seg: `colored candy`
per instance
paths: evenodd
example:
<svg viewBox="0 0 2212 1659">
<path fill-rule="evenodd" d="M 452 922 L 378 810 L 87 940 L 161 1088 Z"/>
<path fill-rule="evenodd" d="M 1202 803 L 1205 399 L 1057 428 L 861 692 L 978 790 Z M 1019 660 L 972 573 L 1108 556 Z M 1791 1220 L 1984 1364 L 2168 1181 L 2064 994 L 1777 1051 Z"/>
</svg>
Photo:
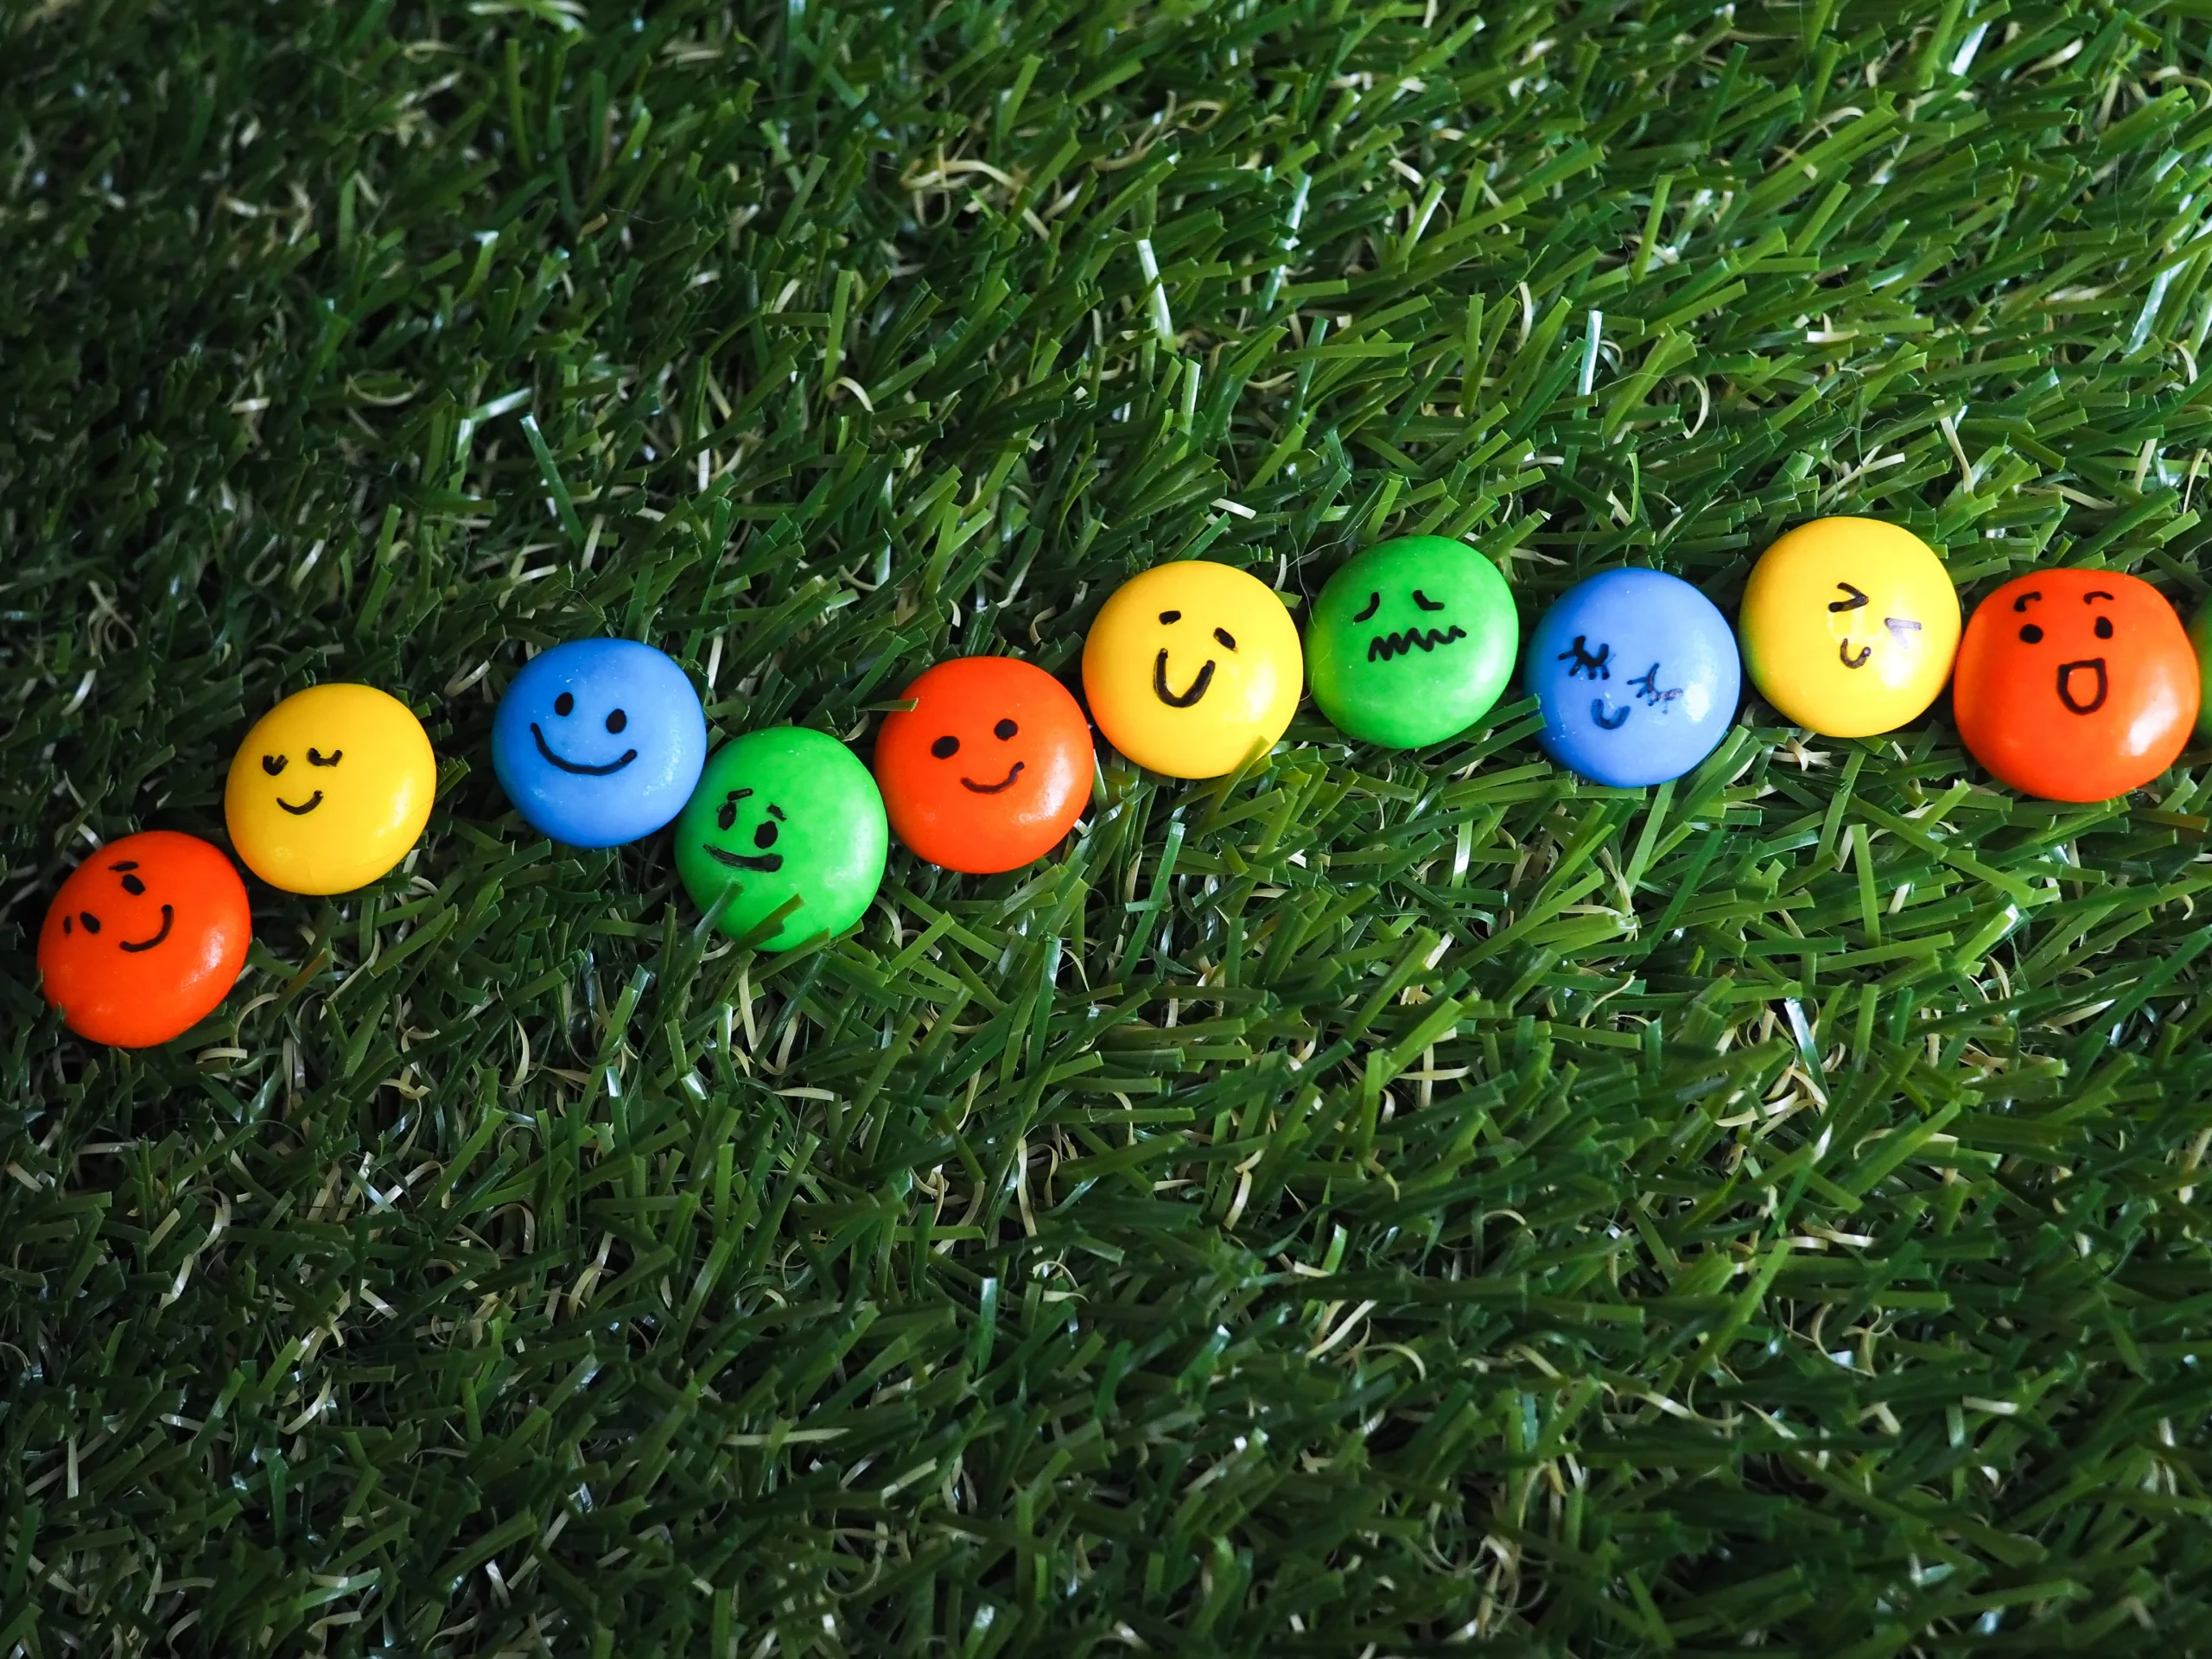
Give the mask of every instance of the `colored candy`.
<svg viewBox="0 0 2212 1659">
<path fill-rule="evenodd" d="M 1005 657 L 979 656 L 942 662 L 917 677 L 901 695 L 916 707 L 887 715 L 877 738 L 874 766 L 893 832 L 919 856 L 950 870 L 987 874 L 1014 868 L 1049 853 L 1072 827 L 1087 799 L 1095 766 L 1089 726 L 1076 701 L 1054 677 L 1029 664 Z"/>
<path fill-rule="evenodd" d="M 428 821 L 435 791 L 435 763 L 427 735 L 411 710 L 385 692 L 361 684 L 332 683 L 313 687 L 286 698 L 265 714 L 247 734 L 230 766 L 225 798 L 226 821 L 236 852 L 256 874 L 276 887 L 308 895 L 353 891 L 378 879 L 398 863 L 416 842 Z"/>
<path fill-rule="evenodd" d="M 1288 727 L 1301 691 L 1301 658 L 1296 627 L 1275 592 L 1247 573 L 1220 563 L 1188 560 L 1160 566 L 1135 576 L 1107 599 L 1086 639 L 1083 658 L 1084 689 L 1101 731 L 1126 757 L 1156 772 L 1181 778 L 1212 778 L 1234 771 L 1253 754 L 1270 750 Z"/>
<path fill-rule="evenodd" d="M 1545 719 L 1539 741 L 1556 761 L 1601 784 L 1628 788 L 1664 782 L 1688 772 L 1715 748 L 1733 718 L 1740 692 L 1740 666 L 1734 638 L 1720 613 L 1696 589 L 1676 577 L 1646 569 L 1618 569 L 1588 578 L 1562 595 L 1538 623 L 1528 648 L 1525 680 Z"/>
<path fill-rule="evenodd" d="M 2200 712 L 2200 681 L 2196 654 L 2174 608 L 2158 590 L 2139 578 L 2110 570 L 2053 569 L 2017 575 L 1983 598 L 1966 626 L 1956 664 L 1953 702 L 1960 734 L 1978 761 L 1997 778 L 2026 793 L 2059 801 L 2093 802 L 2117 797 L 2158 777 L 2180 755 Z"/>
<path fill-rule="evenodd" d="M 1409 537 L 1381 543 L 1358 555 L 1328 580 L 1314 606 L 1304 646 L 1307 677 L 1323 713 L 1348 736 L 1394 748 L 1413 748 L 1442 741 L 1466 729 L 1493 706 L 1510 678 L 1519 645 L 1519 628 L 1510 589 L 1491 560 L 1461 543 L 1438 537 Z"/>
<path fill-rule="evenodd" d="M 566 642 L 538 654 L 518 674 L 500 701 L 491 738 L 493 768 L 506 795 L 528 823 L 554 840 L 581 848 L 615 847 L 649 835 L 673 819 L 693 792 L 706 758 L 706 724 L 699 699 L 683 670 L 664 653 L 635 640 L 598 639 Z"/>
<path fill-rule="evenodd" d="M 787 726 L 750 732 L 727 743 L 707 762 L 697 787 L 676 821 L 675 849 L 678 873 L 696 904 L 708 911 L 727 889 L 735 893 L 718 920 L 721 931 L 738 938 L 760 927 L 795 899 L 798 902 L 760 947 L 783 950 L 820 936 L 842 932 L 861 918 L 880 886 L 887 857 L 888 835 L 883 800 L 869 772 L 839 741 L 819 731 Z"/>
<path fill-rule="evenodd" d="M 1745 590 L 1740 619 L 1744 664 L 1759 693 L 1791 722 L 1827 736 L 1855 737 L 1889 732 L 1918 716 L 1935 701 L 1950 672 L 1961 634 L 1961 607 L 1948 572 L 1929 546 L 1901 527 L 1861 518 L 1834 517 L 1803 524 L 1775 542 L 1756 564 Z"/>
<path fill-rule="evenodd" d="M 175 831 L 151 830 L 124 836 L 89 856 L 60 886 L 46 915 L 36 950 L 44 995 L 72 1031 L 92 1041 L 125 1048 L 163 1044 L 191 1029 L 220 1004 L 243 969 L 251 939 L 251 914 L 245 887 L 225 854 L 203 839 Z"/>
</svg>

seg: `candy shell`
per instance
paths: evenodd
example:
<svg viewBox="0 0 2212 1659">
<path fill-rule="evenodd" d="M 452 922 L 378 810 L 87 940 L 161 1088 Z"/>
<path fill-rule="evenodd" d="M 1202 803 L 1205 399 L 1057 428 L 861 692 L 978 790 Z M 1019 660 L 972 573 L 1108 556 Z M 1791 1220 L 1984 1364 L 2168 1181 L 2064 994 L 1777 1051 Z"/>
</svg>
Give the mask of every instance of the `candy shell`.
<svg viewBox="0 0 2212 1659">
<path fill-rule="evenodd" d="M 794 899 L 797 905 L 759 947 L 774 952 L 848 929 L 861 918 L 880 887 L 887 859 L 888 831 L 882 798 L 868 769 L 836 739 L 817 730 L 784 726 L 748 733 L 726 744 L 707 763 L 696 790 L 676 822 L 675 852 L 678 873 L 696 904 L 708 911 L 726 889 L 734 892 L 717 925 L 734 938 L 753 931 Z"/>
<path fill-rule="evenodd" d="M 219 1006 L 243 969 L 251 937 L 248 893 L 228 858 L 215 846 L 193 835 L 152 830 L 118 838 L 86 858 L 60 887 L 47 912 L 36 950 L 43 993 L 72 1031 L 94 1042 L 130 1048 L 158 1046 L 188 1032 Z"/>
<path fill-rule="evenodd" d="M 1530 639 L 1523 676 L 1545 718 L 1539 741 L 1556 761 L 1602 785 L 1630 788 L 1664 782 L 1687 773 L 1715 748 L 1734 717 L 1740 694 L 1740 665 L 1734 638 L 1720 613 L 1698 590 L 1679 578 L 1647 569 L 1616 569 L 1589 578 L 1565 593 L 1540 620 Z"/>
<path fill-rule="evenodd" d="M 2051 568 L 2013 577 L 1982 599 L 1966 626 L 1954 673 L 1953 709 L 1961 736 L 1977 760 L 1995 777 L 2027 794 L 2059 801 L 2088 803 L 2115 798 L 2156 779 L 2178 759 L 2200 715 L 2201 689 L 2197 656 L 2178 615 L 2162 593 L 2138 577 L 2111 570 Z"/>
<path fill-rule="evenodd" d="M 925 671 L 900 694 L 917 706 L 887 715 L 875 741 L 874 770 L 893 833 L 918 855 L 945 868 L 981 874 L 1013 869 L 1050 853 L 1072 826 L 1088 800 L 1095 765 L 1090 730 L 1078 703 L 1057 679 L 1030 664 L 1006 657 L 978 656 L 943 662 Z"/>
<path fill-rule="evenodd" d="M 1307 679 L 1322 712 L 1348 737 L 1394 748 L 1414 748 L 1446 741 L 1469 728 L 1492 707 L 1509 681 L 1521 641 L 1511 589 L 1490 560 L 1470 546 L 1445 537 L 1422 536 L 1386 541 L 1359 554 L 1332 576 L 1316 600 L 1304 642 Z"/>
<path fill-rule="evenodd" d="M 340 683 L 315 686 L 284 699 L 262 716 L 243 741 L 229 769 L 225 798 L 226 821 L 236 853 L 260 879 L 286 891 L 318 895 L 353 891 L 380 878 L 404 858 L 427 825 L 436 788 L 435 762 L 426 733 L 413 713 L 388 693 L 365 685 Z"/>
<path fill-rule="evenodd" d="M 1276 593 L 1253 576 L 1232 567 L 1202 560 L 1161 565 L 1135 576 L 1107 599 L 1085 641 L 1082 670 L 1086 697 L 1102 733 L 1127 758 L 1164 775 L 1195 779 L 1223 775 L 1271 748 L 1287 728 L 1301 692 L 1301 660 L 1296 626 Z"/>
<path fill-rule="evenodd" d="M 1803 524 L 1779 538 L 1761 556 L 1746 584 L 1739 619 L 1744 666 L 1760 694 L 1791 722 L 1823 735 L 1854 738 L 1891 731 L 1917 717 L 1935 701 L 1949 676 L 1961 634 L 1961 607 L 1949 575 L 1932 549 L 1903 528 L 1866 518 L 1834 517 Z"/>
<path fill-rule="evenodd" d="M 583 849 L 620 845 L 652 834 L 674 818 L 694 791 L 705 760 L 707 737 L 703 711 L 688 676 L 672 658 L 650 645 L 626 639 L 597 639 L 566 642 L 543 652 L 524 667 L 502 697 L 493 727 L 492 753 L 495 773 L 510 800 L 532 827 L 556 841 Z"/>
</svg>

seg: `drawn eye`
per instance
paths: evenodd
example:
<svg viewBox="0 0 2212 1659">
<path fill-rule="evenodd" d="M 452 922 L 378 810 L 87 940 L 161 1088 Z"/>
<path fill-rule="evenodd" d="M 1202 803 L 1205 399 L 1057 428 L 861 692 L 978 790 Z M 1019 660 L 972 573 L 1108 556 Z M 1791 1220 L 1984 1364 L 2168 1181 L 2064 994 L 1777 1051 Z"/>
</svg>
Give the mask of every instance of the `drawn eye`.
<svg viewBox="0 0 2212 1659">
<path fill-rule="evenodd" d="M 755 846 L 765 850 L 772 846 L 778 839 L 779 827 L 774 822 L 764 820 L 755 830 L 753 837 Z"/>
<path fill-rule="evenodd" d="M 555 713 L 558 715 L 565 717 L 572 713 L 575 704 L 573 694 L 564 691 L 556 697 L 554 703 Z"/>
<path fill-rule="evenodd" d="M 1009 741 L 1016 735 L 1019 728 L 1016 722 L 1010 718 L 1001 718 L 994 728 L 995 735 L 1001 741 Z"/>
<path fill-rule="evenodd" d="M 1159 621 L 1164 625 L 1171 625 L 1179 620 L 1183 613 L 1179 610 L 1166 610 L 1159 613 Z"/>
<path fill-rule="evenodd" d="M 2019 639 L 2025 643 L 2033 644 L 2040 643 L 2044 638 L 2044 632 L 2039 626 L 2031 623 L 2024 626 L 2019 631 Z"/>
<path fill-rule="evenodd" d="M 1356 622 L 1364 622 L 1376 615 L 1379 608 L 1379 592 L 1371 592 L 1366 606 L 1351 619 Z"/>
<path fill-rule="evenodd" d="M 288 763 L 288 757 L 283 755 L 264 755 L 262 759 L 262 764 L 265 772 L 273 777 L 282 772 Z"/>
<path fill-rule="evenodd" d="M 606 729 L 611 734 L 619 734 L 626 728 L 626 713 L 622 709 L 618 708 L 611 712 L 607 716 L 605 722 Z"/>
<path fill-rule="evenodd" d="M 89 933 L 97 934 L 101 931 L 101 925 L 99 918 L 88 911 L 80 911 L 78 919 Z"/>
<path fill-rule="evenodd" d="M 73 918 L 65 915 L 63 923 L 65 936 L 73 933 Z"/>
<path fill-rule="evenodd" d="M 1414 589 L 1412 596 L 1417 607 L 1422 610 L 1433 612 L 1445 608 L 1443 602 L 1430 601 L 1420 589 Z"/>
<path fill-rule="evenodd" d="M 733 827 L 736 815 L 736 808 L 734 797 L 725 799 L 717 810 L 716 821 L 719 829 L 726 832 Z"/>
<path fill-rule="evenodd" d="M 342 758 L 342 750 L 334 750 L 326 758 L 311 746 L 307 751 L 307 757 L 310 766 L 335 766 Z"/>
<path fill-rule="evenodd" d="M 1234 652 L 1236 648 L 1236 644 L 1232 635 L 1224 628 L 1217 627 L 1213 630 L 1213 636 L 1226 648 Z"/>
<path fill-rule="evenodd" d="M 957 753 L 960 744 L 957 737 L 950 734 L 944 734 L 934 741 L 931 747 L 931 752 L 935 757 L 942 760 L 950 758 Z"/>
<path fill-rule="evenodd" d="M 2094 624 L 2094 634 L 2101 639 L 2111 639 L 2114 633 L 2113 626 L 2110 619 L 2106 617 L 2098 617 Z"/>
<path fill-rule="evenodd" d="M 144 882 L 135 874 L 126 874 L 120 878 L 123 887 L 127 893 L 135 896 L 143 895 L 146 890 Z"/>
</svg>

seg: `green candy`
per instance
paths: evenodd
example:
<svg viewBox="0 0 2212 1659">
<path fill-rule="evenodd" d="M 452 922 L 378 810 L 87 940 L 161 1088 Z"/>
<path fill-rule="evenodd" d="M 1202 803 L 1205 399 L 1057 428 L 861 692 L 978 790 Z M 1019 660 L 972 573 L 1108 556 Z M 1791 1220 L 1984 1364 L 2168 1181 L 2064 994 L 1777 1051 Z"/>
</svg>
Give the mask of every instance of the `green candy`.
<svg viewBox="0 0 2212 1659">
<path fill-rule="evenodd" d="M 1424 536 L 1386 541 L 1358 555 L 1331 577 L 1315 602 L 1305 639 L 1307 681 L 1323 712 L 1347 736 L 1389 747 L 1411 749 L 1445 741 L 1468 728 L 1493 706 L 1511 676 L 1519 647 L 1519 626 L 1510 589 L 1495 565 L 1478 550 L 1446 537 Z"/>
<path fill-rule="evenodd" d="M 760 926 L 794 896 L 801 901 L 759 945 L 774 952 L 848 929 L 862 917 L 880 888 L 887 862 L 889 830 L 880 793 L 868 769 L 836 739 L 816 730 L 785 726 L 748 733 L 723 746 L 709 760 L 675 826 L 676 858 L 680 879 L 701 910 L 709 910 L 727 889 L 735 894 L 717 921 L 720 931 L 737 938 Z"/>
<path fill-rule="evenodd" d="M 2188 625 L 2188 633 L 2195 650 L 2199 668 L 2201 684 L 2212 682 L 2212 596 L 2208 596 L 2194 613 Z M 2199 738 L 2212 740 L 2212 695 L 2208 695 L 2200 703 L 2196 729 Z"/>
</svg>

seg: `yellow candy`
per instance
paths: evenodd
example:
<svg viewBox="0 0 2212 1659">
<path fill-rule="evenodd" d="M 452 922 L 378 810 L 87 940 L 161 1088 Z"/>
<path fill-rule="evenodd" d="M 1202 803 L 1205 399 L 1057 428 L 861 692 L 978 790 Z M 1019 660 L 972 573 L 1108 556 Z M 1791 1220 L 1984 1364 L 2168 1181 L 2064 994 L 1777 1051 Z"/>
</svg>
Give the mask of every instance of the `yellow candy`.
<svg viewBox="0 0 2212 1659">
<path fill-rule="evenodd" d="M 1125 756 L 1156 772 L 1181 778 L 1211 778 L 1236 770 L 1255 749 L 1268 750 L 1287 729 L 1302 690 L 1302 658 L 1296 627 L 1279 597 L 1260 580 L 1225 564 L 1189 560 L 1156 567 L 1128 581 L 1103 605 L 1085 642 L 1082 672 L 1086 696 L 1101 731 Z"/>
<path fill-rule="evenodd" d="M 1738 625 L 1745 664 L 1758 692 L 1791 722 L 1823 735 L 1851 738 L 1888 732 L 1914 719 L 1933 702 L 1949 676 L 1962 629 L 1956 588 L 1938 556 L 1917 537 L 1896 525 L 1862 518 L 1834 517 L 1804 524 L 1772 543 L 1754 568 L 1745 591 Z"/>
<path fill-rule="evenodd" d="M 334 683 L 309 688 L 280 702 L 254 725 L 233 758 L 226 784 L 224 810 L 235 851 L 257 874 L 274 887 L 304 894 L 349 892 L 379 878 L 406 855 L 428 822 L 435 789 L 435 763 L 428 737 L 414 714 L 388 693 L 360 684 Z"/>
</svg>

